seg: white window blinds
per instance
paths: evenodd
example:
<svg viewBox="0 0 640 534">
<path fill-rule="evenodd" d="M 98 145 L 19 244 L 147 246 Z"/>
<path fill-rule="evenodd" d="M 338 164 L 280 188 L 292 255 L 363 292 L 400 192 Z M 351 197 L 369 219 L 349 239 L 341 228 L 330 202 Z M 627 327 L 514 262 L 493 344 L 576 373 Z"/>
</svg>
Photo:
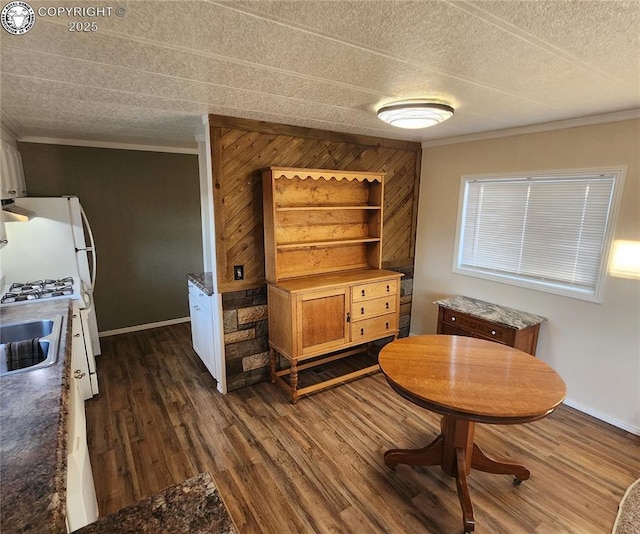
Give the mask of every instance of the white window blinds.
<svg viewBox="0 0 640 534">
<path fill-rule="evenodd" d="M 453 271 L 505 281 L 588 298 L 596 295 L 603 266 L 603 258 L 608 247 L 609 223 L 612 209 L 617 172 L 599 174 L 498 178 L 463 178 L 463 197 L 459 222 L 457 251 Z"/>
</svg>

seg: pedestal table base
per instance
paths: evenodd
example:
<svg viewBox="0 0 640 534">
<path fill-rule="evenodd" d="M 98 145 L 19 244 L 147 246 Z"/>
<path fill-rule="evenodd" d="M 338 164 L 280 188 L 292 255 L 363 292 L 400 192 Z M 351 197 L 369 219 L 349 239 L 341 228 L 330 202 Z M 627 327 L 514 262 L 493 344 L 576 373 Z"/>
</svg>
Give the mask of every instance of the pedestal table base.
<svg viewBox="0 0 640 534">
<path fill-rule="evenodd" d="M 453 416 L 443 416 L 441 423 L 441 433 L 434 441 L 424 448 L 412 450 L 404 449 L 391 449 L 384 454 L 385 465 L 393 468 L 399 464 L 425 466 L 440 465 L 443 471 L 456 479 L 457 490 L 462 510 L 464 533 L 471 533 L 475 527 L 472 504 L 467 483 L 467 476 L 472 469 L 495 474 L 509 474 L 515 477 L 514 484 L 518 485 L 524 480 L 530 479 L 530 472 L 524 466 L 497 461 L 486 456 L 474 442 L 475 422 Z"/>
</svg>

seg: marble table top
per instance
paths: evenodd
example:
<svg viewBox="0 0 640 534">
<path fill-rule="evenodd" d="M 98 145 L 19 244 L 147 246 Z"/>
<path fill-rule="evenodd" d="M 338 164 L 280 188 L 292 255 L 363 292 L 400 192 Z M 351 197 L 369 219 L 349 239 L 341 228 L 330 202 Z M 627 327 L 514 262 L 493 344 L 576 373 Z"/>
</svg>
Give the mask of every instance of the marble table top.
<svg viewBox="0 0 640 534">
<path fill-rule="evenodd" d="M 520 330 L 546 321 L 546 318 L 530 313 L 487 302 L 463 296 L 453 296 L 453 297 L 437 300 L 433 303 L 445 308 L 479 318 L 498 323 Z"/>
</svg>

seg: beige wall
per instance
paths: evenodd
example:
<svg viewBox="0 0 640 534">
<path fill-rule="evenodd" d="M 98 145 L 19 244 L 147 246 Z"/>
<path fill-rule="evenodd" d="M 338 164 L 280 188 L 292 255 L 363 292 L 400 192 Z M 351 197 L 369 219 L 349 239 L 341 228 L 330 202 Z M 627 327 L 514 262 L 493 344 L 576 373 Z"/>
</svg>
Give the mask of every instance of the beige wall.
<svg viewBox="0 0 640 534">
<path fill-rule="evenodd" d="M 435 333 L 438 307 L 432 304 L 437 298 L 459 294 L 481 299 L 541 315 L 549 319 L 541 328 L 537 355 L 556 369 L 567 383 L 568 404 L 640 435 L 640 281 L 607 276 L 602 304 L 598 304 L 452 273 L 452 269 L 460 180 L 463 174 L 616 166 L 627 166 L 626 180 L 614 238 L 640 241 L 640 119 L 480 141 L 424 148 L 419 208 L 411 334 Z"/>
<path fill-rule="evenodd" d="M 198 162 L 197 155 L 26 143 L 20 142 L 20 148 L 29 196 L 77 195 L 86 212 L 95 236 L 98 262 L 95 298 L 99 331 L 105 331 L 182 318 L 189 316 L 186 273 L 203 271 Z"/>
</svg>

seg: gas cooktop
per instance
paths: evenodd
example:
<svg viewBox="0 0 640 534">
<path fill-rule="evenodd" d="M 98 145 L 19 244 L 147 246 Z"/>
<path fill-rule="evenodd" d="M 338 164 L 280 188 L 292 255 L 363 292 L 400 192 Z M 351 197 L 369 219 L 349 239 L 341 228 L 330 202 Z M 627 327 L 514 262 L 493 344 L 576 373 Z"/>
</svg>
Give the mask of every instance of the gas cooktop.
<svg viewBox="0 0 640 534">
<path fill-rule="evenodd" d="M 71 277 L 56 279 L 47 279 L 28 282 L 15 282 L 6 287 L 4 293 L 0 299 L 0 303 L 5 304 L 25 302 L 30 302 L 36 300 L 58 298 L 65 297 L 72 298 L 76 292 L 74 286 L 74 279 Z"/>
</svg>

